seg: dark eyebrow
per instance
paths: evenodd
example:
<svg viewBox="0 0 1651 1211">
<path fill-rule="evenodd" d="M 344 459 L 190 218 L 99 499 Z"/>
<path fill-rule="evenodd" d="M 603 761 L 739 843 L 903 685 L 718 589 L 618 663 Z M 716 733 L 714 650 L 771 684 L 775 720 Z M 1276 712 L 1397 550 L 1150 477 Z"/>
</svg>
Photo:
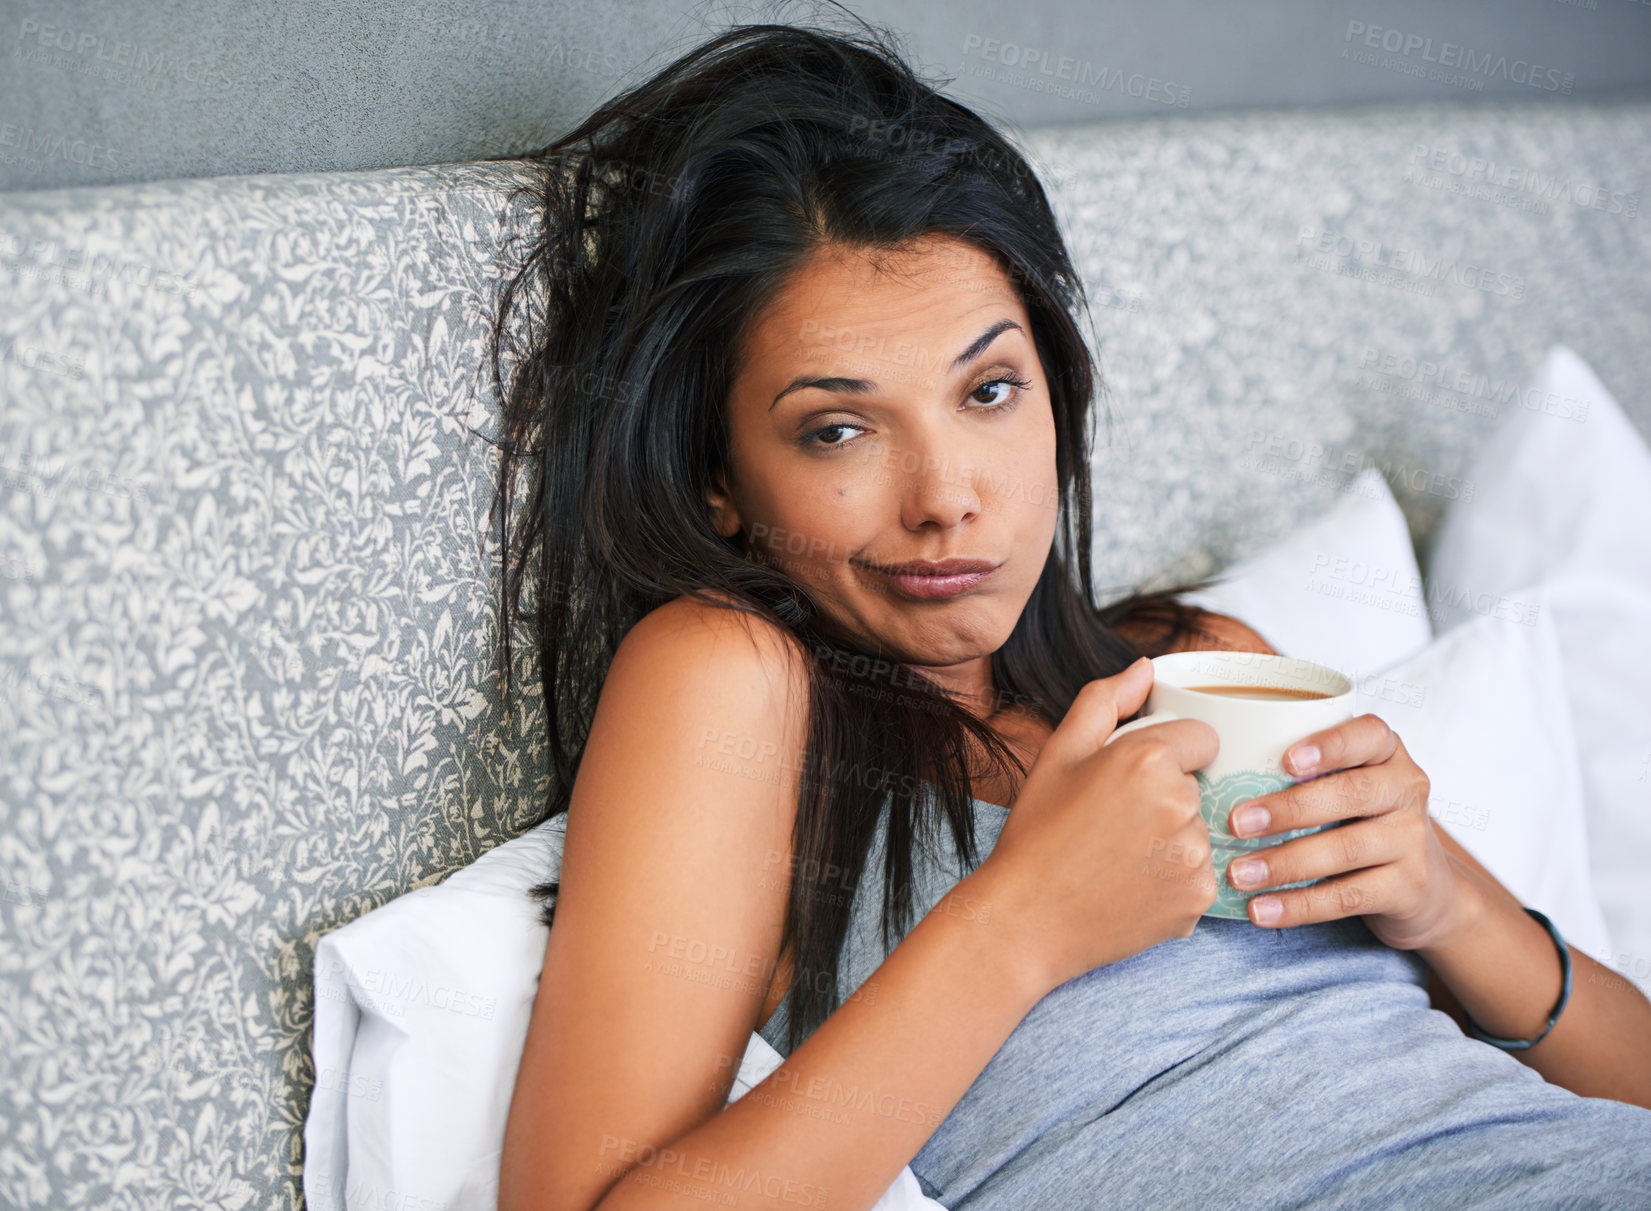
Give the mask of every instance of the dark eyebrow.
<svg viewBox="0 0 1651 1211">
<path fill-rule="evenodd" d="M 866 379 L 837 376 L 798 376 L 777 394 L 770 406 L 770 410 L 786 395 L 796 390 L 809 387 L 851 394 L 867 394 L 876 390 L 877 384 Z M 955 371 L 984 351 L 999 335 L 1008 330 L 1024 331 L 1019 324 L 1005 317 L 994 323 L 954 359 L 949 369 Z"/>
</svg>

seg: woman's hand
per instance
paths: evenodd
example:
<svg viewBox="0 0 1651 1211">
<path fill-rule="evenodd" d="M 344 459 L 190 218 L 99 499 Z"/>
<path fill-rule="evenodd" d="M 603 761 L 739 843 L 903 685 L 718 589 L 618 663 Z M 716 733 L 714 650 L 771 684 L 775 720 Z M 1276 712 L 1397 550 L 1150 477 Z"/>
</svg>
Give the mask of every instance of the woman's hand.
<svg viewBox="0 0 1651 1211">
<path fill-rule="evenodd" d="M 1298 740 L 1285 754 L 1286 771 L 1306 781 L 1234 806 L 1228 824 L 1235 836 L 1249 838 L 1342 821 L 1339 825 L 1231 860 L 1226 874 L 1233 887 L 1245 893 L 1302 880 L 1323 879 L 1321 883 L 1250 898 L 1249 917 L 1256 925 L 1286 927 L 1361 915 L 1376 936 L 1395 949 L 1415 950 L 1447 939 L 1471 914 L 1475 888 L 1451 860 L 1427 812 L 1431 781 L 1411 758 L 1400 739 L 1379 716 L 1367 713 Z M 1258 860 L 1266 865 L 1259 877 L 1242 879 L 1239 870 Z M 1282 911 L 1275 917 L 1266 916 L 1267 901 L 1277 901 Z M 1250 814 L 1260 809 L 1269 818 L 1254 824 Z"/>
<path fill-rule="evenodd" d="M 1207 829 L 1199 812 L 1199 788 L 1194 772 L 1213 761 L 1220 747 L 1216 729 L 1201 721 L 1175 718 L 1138 729 L 1107 743 L 1119 721 L 1140 709 L 1153 683 L 1154 667 L 1144 658 L 1118 674 L 1086 683 L 1035 758 L 993 848 L 970 878 L 985 887 L 994 926 L 1002 919 L 1048 988 L 1173 938 L 1187 938 L 1216 897 L 1217 884 Z"/>
</svg>

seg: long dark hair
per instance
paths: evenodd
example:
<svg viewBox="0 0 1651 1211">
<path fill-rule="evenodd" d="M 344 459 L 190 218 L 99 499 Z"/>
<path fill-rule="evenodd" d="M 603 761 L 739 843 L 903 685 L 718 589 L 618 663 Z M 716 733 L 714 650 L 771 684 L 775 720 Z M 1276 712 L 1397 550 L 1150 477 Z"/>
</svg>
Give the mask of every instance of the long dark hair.
<svg viewBox="0 0 1651 1211">
<path fill-rule="evenodd" d="M 808 748 L 801 774 L 791 885 L 780 954 L 793 954 L 788 1049 L 793 1049 L 838 1007 L 837 968 L 852 899 L 886 802 L 883 928 L 887 946 L 913 923 L 911 845 L 945 824 L 971 870 L 976 864 L 967 737 L 1001 774 L 1027 769 L 993 729 L 920 674 L 829 633 L 809 588 L 754 551 L 747 535 L 721 538 L 711 524 L 705 492 L 728 455 L 725 403 L 745 327 L 797 267 L 825 244 L 890 249 L 929 232 L 958 237 L 995 256 L 1022 299 L 1048 383 L 1057 437 L 1060 525 L 1041 577 L 990 669 L 1000 698 L 1057 725 L 1082 686 L 1199 630 L 1196 612 L 1176 597 L 1212 582 L 1134 594 L 1101 609 L 1091 582 L 1090 423 L 1095 371 L 1076 319 L 1089 308 L 1041 184 L 1026 160 L 992 125 L 913 74 L 890 32 L 863 24 L 850 34 L 768 23 L 731 27 L 602 106 L 573 131 L 521 161 L 535 222 L 529 249 L 502 291 L 490 353 L 493 381 L 502 401 L 501 472 L 494 510 L 504 567 L 498 657 L 509 699 L 511 626 L 528 588 L 547 715 L 553 790 L 543 820 L 566 811 L 602 681 L 624 633 L 649 611 L 686 594 L 728 609 L 708 589 L 783 628 L 810 654 Z M 1140 648 L 1113 629 L 1126 619 L 1150 625 L 1155 643 Z M 510 530 L 517 470 L 532 472 L 516 533 Z M 532 888 L 550 925 L 558 883 Z M 515 364 L 507 387 L 499 366 L 504 355 Z"/>
</svg>

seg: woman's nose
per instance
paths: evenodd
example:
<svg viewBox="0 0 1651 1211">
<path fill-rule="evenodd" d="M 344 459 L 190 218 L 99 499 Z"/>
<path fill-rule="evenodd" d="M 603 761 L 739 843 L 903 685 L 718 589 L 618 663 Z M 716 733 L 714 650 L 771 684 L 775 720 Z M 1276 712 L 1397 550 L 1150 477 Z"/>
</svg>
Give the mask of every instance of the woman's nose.
<svg viewBox="0 0 1651 1211">
<path fill-rule="evenodd" d="M 955 525 L 979 513 L 983 504 L 976 485 L 976 471 L 962 447 L 927 442 L 923 447 L 908 447 L 903 454 L 897 474 L 904 523 L 911 529 L 931 520 L 945 526 Z"/>
</svg>

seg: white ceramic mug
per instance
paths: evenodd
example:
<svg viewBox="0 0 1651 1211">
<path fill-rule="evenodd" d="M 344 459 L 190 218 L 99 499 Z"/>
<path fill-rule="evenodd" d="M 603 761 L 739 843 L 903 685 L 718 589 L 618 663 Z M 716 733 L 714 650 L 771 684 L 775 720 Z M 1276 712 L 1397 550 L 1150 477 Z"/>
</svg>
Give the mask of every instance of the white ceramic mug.
<svg viewBox="0 0 1651 1211">
<path fill-rule="evenodd" d="M 1239 854 L 1267 848 L 1342 822 L 1239 839 L 1227 827 L 1232 809 L 1240 803 L 1295 784 L 1300 780 L 1285 772 L 1281 759 L 1286 749 L 1308 735 L 1343 722 L 1355 714 L 1352 680 L 1335 670 L 1302 659 L 1270 654 L 1226 651 L 1186 651 L 1153 657 L 1154 681 L 1139 718 L 1116 729 L 1105 743 L 1138 728 L 1178 718 L 1198 719 L 1212 726 L 1219 736 L 1219 752 L 1210 764 L 1194 773 L 1200 789 L 1200 814 L 1208 829 L 1218 896 L 1205 915 L 1248 920 L 1247 903 L 1252 896 L 1287 888 L 1307 886 L 1319 880 L 1305 880 L 1243 892 L 1232 887 L 1225 876 L 1228 863 Z M 1319 692 L 1327 697 L 1306 699 L 1265 699 L 1198 692 L 1193 686 L 1272 687 Z"/>
</svg>

